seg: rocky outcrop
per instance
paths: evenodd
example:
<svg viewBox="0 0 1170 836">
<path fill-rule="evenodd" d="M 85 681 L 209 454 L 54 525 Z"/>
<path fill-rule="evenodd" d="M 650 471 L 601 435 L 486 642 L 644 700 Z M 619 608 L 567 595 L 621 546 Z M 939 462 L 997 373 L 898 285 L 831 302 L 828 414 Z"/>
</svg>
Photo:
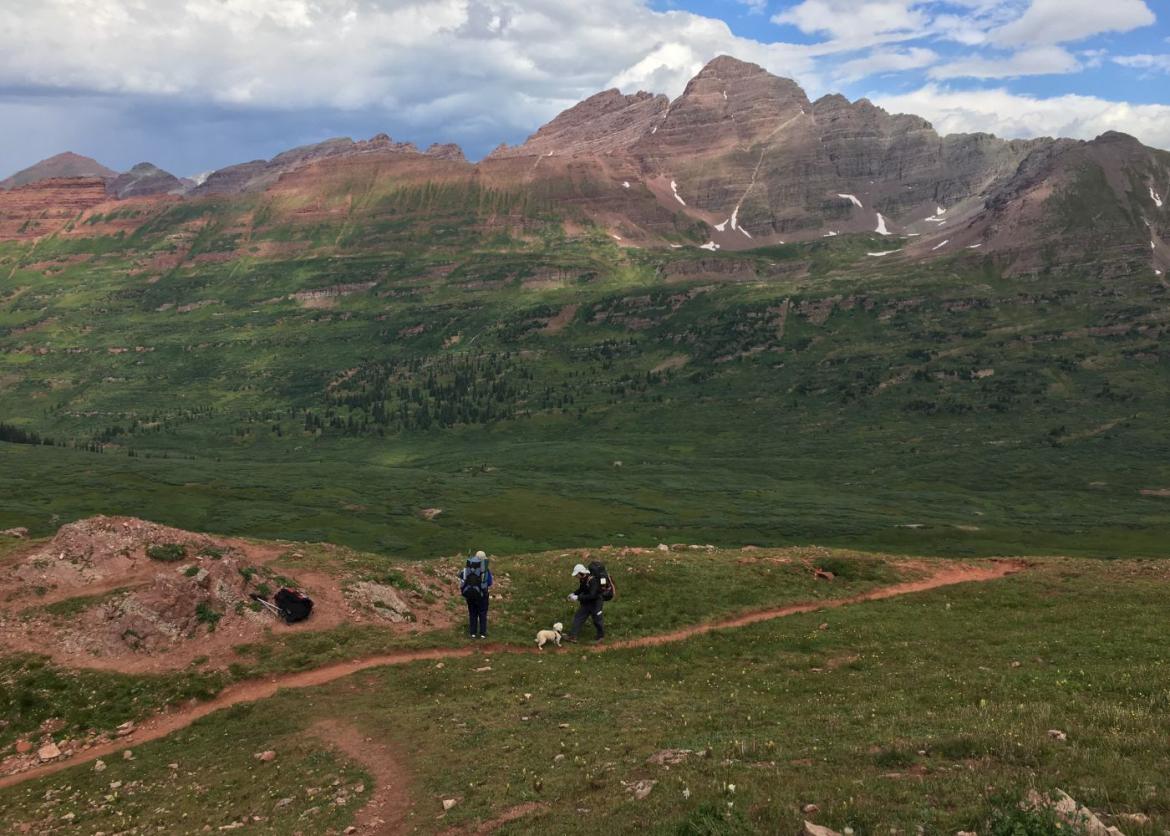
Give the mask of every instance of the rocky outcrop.
<svg viewBox="0 0 1170 836">
<path fill-rule="evenodd" d="M 466 162 L 466 158 L 460 146 L 453 143 L 440 144 L 436 143 L 428 147 L 425 153 L 428 156 L 444 160 L 459 162 Z"/>
<path fill-rule="evenodd" d="M 110 181 L 107 186 L 109 194 L 118 199 L 165 194 L 176 194 L 185 191 L 185 186 L 180 179 L 148 162 L 144 162 L 136 165 L 129 171 L 119 175 Z"/>
<path fill-rule="evenodd" d="M 0 181 L 0 190 L 11 189 L 52 179 L 71 178 L 113 178 L 118 174 L 94 160 L 71 152 L 65 152 L 43 160 Z"/>
<path fill-rule="evenodd" d="M 214 171 L 201 183 L 190 191 L 194 196 L 239 193 L 260 191 L 272 187 L 283 176 L 324 161 L 341 160 L 373 155 L 400 154 L 423 156 L 446 161 L 465 161 L 460 147 L 453 144 L 431 146 L 425 155 L 412 143 L 397 142 L 383 132 L 365 141 L 355 141 L 349 138 L 335 138 L 285 151 L 268 161 L 258 160 Z"/>
<path fill-rule="evenodd" d="M 643 92 L 625 96 L 616 89 L 611 89 L 592 96 L 560 114 L 530 137 L 523 145 L 517 147 L 499 146 L 487 159 L 505 159 L 510 157 L 569 156 L 588 154 L 604 154 L 628 150 L 632 145 L 655 129 L 669 105 L 667 97 Z"/>
<path fill-rule="evenodd" d="M 0 193 L 0 241 L 37 238 L 58 232 L 87 209 L 107 201 L 106 180 L 99 178 L 48 179 Z"/>
</svg>

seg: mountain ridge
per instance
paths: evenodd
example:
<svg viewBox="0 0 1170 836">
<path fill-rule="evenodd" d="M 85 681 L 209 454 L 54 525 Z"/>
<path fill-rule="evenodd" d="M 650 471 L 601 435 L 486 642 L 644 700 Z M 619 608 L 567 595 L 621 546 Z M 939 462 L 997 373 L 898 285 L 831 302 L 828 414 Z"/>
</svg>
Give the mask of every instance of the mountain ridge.
<svg viewBox="0 0 1170 836">
<path fill-rule="evenodd" d="M 555 211 L 576 215 L 628 246 L 657 248 L 677 245 L 681 229 L 691 245 L 711 251 L 737 251 L 846 234 L 877 234 L 897 243 L 876 253 L 921 261 L 973 249 L 996 255 L 1017 273 L 1041 268 L 1038 242 L 1097 259 L 1131 264 L 1140 244 L 1148 246 L 1144 261 L 1160 273 L 1170 267 L 1170 252 L 1160 244 L 1170 233 L 1160 194 L 1170 190 L 1170 156 L 1114 131 L 1090 141 L 1045 138 L 1011 140 L 984 133 L 939 135 L 928 120 L 911 114 L 891 114 L 869 101 L 830 93 L 812 102 L 797 83 L 727 55 L 710 61 L 674 100 L 649 92 L 602 91 L 563 111 L 517 146 L 502 146 L 473 164 L 456 145 L 432 146 L 425 151 L 382 134 L 367 140 L 336 138 L 214 171 L 196 185 L 185 185 L 163 172 L 135 187 L 111 188 L 112 199 L 173 195 L 190 200 L 295 191 L 305 196 L 342 176 L 404 183 L 462 183 L 466 187 L 525 191 L 548 200 Z M 1108 203 L 1110 225 L 1075 228 L 1095 201 Z M 1083 175 L 1109 187 L 1090 194 L 1077 185 Z M 16 212 L 36 209 L 38 198 L 26 192 Z M 53 225 L 35 224 L 35 234 L 52 233 Z M 0 215 L 13 212 L 0 195 Z M 47 203 L 57 192 L 46 188 Z"/>
</svg>

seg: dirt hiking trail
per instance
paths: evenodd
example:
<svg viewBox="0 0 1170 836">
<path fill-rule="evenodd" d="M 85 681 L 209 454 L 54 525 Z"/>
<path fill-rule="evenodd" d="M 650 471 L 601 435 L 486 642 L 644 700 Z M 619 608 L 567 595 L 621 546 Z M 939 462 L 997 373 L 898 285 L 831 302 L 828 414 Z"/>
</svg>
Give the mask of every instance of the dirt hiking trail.
<svg viewBox="0 0 1170 836">
<path fill-rule="evenodd" d="M 317 738 L 328 748 L 338 750 L 348 758 L 360 764 L 370 772 L 374 779 L 374 793 L 361 808 L 354 822 L 359 832 L 376 836 L 390 836 L 401 831 L 399 826 L 405 819 L 410 809 L 409 773 L 395 757 L 390 748 L 363 734 L 360 730 L 350 724 L 335 720 L 323 720 L 310 727 L 308 734 Z"/>
<path fill-rule="evenodd" d="M 162 713 L 142 723 L 131 734 L 74 754 L 71 758 L 49 762 L 24 771 L 0 777 L 0 790 L 162 738 L 212 713 L 238 704 L 258 701 L 272 696 L 282 689 L 297 689 L 321 685 L 370 668 L 408 664 L 413 662 L 464 658 L 477 655 L 539 653 L 535 647 L 489 644 L 481 645 L 406 651 L 337 663 L 306 671 L 281 675 L 272 679 L 248 681 L 227 687 L 214 699 Z M 1014 560 L 995 560 L 976 565 L 962 564 L 933 567 L 926 577 L 874 589 L 851 597 L 816 601 L 757 611 L 717 621 L 700 624 L 658 635 L 584 647 L 570 645 L 559 652 L 610 652 L 624 649 L 664 645 L 719 630 L 736 628 L 787 616 L 837 608 L 869 601 L 882 600 L 958 584 L 992 581 L 1025 570 L 1026 563 Z M 371 744 L 363 743 L 352 752 L 337 744 L 361 763 L 374 765 L 368 757 L 354 754 Z M 351 742 L 362 739 L 355 733 L 342 738 Z M 921 568 L 922 564 L 906 562 L 903 567 Z M 386 800 L 386 813 L 398 805 Z M 396 786 L 404 782 L 394 779 Z"/>
</svg>

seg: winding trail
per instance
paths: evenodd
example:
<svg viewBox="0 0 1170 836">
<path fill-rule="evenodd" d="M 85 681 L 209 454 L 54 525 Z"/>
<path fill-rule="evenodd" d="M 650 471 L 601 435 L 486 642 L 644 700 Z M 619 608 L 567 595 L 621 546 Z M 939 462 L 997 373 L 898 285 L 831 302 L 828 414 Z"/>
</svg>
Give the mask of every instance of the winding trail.
<svg viewBox="0 0 1170 836">
<path fill-rule="evenodd" d="M 535 647 L 494 644 L 404 651 L 337 663 L 307 671 L 285 674 L 270 679 L 248 681 L 227 687 L 214 699 L 162 713 L 146 721 L 130 735 L 75 753 L 71 757 L 39 765 L 24 771 L 0 777 L 0 789 L 10 787 L 162 738 L 222 709 L 271 697 L 282 689 L 297 689 L 322 685 L 370 668 L 493 654 L 531 654 L 540 652 Z M 559 652 L 609 652 L 626 649 L 661 646 L 723 629 L 732 629 L 787 616 L 837 608 L 869 601 L 882 600 L 958 584 L 991 581 L 1025 570 L 1025 562 L 1011 560 L 994 560 L 978 564 L 943 564 L 922 578 L 875 589 L 849 597 L 808 602 L 752 612 L 716 621 L 694 625 L 658 635 L 607 643 L 599 646 L 570 646 Z"/>
</svg>

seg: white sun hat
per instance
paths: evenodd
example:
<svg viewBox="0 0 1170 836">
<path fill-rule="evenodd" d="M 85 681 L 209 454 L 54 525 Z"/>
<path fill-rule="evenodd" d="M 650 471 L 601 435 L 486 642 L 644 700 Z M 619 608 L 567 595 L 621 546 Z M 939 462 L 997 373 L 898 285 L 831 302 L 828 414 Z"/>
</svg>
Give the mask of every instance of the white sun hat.
<svg viewBox="0 0 1170 836">
<path fill-rule="evenodd" d="M 588 574 L 588 571 L 586 567 L 579 563 L 572 569 L 572 576 L 576 576 L 580 574 Z"/>
</svg>

